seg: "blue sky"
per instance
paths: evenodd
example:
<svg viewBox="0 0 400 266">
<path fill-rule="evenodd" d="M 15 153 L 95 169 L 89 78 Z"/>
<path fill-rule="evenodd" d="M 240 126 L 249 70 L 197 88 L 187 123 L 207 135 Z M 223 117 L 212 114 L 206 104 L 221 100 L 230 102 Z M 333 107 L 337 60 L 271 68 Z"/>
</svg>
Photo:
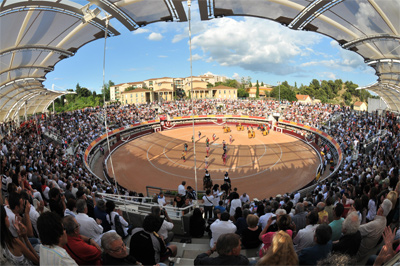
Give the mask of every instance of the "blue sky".
<svg viewBox="0 0 400 266">
<path fill-rule="evenodd" d="M 302 84 L 308 85 L 312 79 L 326 80 L 335 79 L 350 80 L 362 87 L 375 82 L 377 78 L 373 69 L 364 64 L 362 57 L 353 52 L 343 50 L 334 40 L 316 33 L 290 30 L 277 23 L 263 19 L 244 17 L 226 17 L 201 22 L 196 2 L 192 6 L 192 36 L 193 76 L 208 73 L 238 79 L 250 77 L 253 83 L 257 81 L 276 86 L 278 81 L 288 81 L 292 86 L 296 81 L 298 86 Z M 111 23 L 122 35 L 107 39 L 105 80 L 112 80 L 115 84 L 142 81 L 150 78 L 165 77 L 190 77 L 189 44 L 188 23 L 163 22 L 151 24 L 133 32 L 129 31 L 114 18 Z M 77 83 L 93 91 L 100 92 L 103 82 L 103 58 L 104 38 L 88 44 L 78 50 L 75 56 L 64 60 L 57 64 L 54 71 L 48 74 L 44 86 L 58 90 L 74 89 Z"/>
</svg>

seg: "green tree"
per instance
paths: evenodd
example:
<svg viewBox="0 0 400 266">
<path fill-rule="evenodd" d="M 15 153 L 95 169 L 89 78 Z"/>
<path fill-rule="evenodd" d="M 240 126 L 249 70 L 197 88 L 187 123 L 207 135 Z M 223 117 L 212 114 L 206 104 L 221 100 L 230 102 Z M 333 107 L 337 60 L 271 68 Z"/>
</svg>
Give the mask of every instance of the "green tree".
<svg viewBox="0 0 400 266">
<path fill-rule="evenodd" d="M 259 99 L 259 83 L 257 79 L 256 86 L 256 98 Z"/>
<path fill-rule="evenodd" d="M 245 89 L 241 88 L 239 88 L 238 91 L 238 97 L 243 98 L 248 97 L 249 95 L 248 91 L 247 93 Z"/>
<path fill-rule="evenodd" d="M 263 81 L 262 83 L 261 81 L 261 87 L 265 86 L 264 85 Z"/>
<path fill-rule="evenodd" d="M 296 95 L 294 91 L 284 85 L 281 84 L 280 87 L 280 96 L 281 100 L 295 101 L 296 99 Z M 273 97 L 277 99 L 279 98 L 279 86 L 275 86 L 272 91 L 271 93 L 271 97 Z"/>
<path fill-rule="evenodd" d="M 249 85 L 250 88 L 254 86 L 252 84 L 250 80 Z"/>
<path fill-rule="evenodd" d="M 130 86 L 126 88 L 125 91 L 125 92 L 128 91 L 132 91 L 136 89 L 134 86 Z"/>
<path fill-rule="evenodd" d="M 209 81 L 207 84 L 207 88 L 212 88 L 213 87 L 213 83 L 212 85 Z"/>
<path fill-rule="evenodd" d="M 227 79 L 226 81 L 222 83 L 222 85 L 234 88 L 239 88 L 240 86 L 237 80 L 233 79 Z"/>
</svg>

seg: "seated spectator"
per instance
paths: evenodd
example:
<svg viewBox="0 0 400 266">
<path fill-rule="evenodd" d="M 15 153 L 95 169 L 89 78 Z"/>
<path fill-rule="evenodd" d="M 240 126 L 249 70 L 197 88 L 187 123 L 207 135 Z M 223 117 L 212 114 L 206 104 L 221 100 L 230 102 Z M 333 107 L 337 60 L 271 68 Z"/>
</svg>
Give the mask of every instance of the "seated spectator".
<svg viewBox="0 0 400 266">
<path fill-rule="evenodd" d="M 202 213 L 200 209 L 201 208 L 195 208 L 191 217 L 190 218 L 190 233 L 191 237 L 198 238 L 200 238 L 204 236 L 205 226 L 206 222 L 204 218 L 202 217 Z"/>
<path fill-rule="evenodd" d="M 249 260 L 245 256 L 240 254 L 241 249 L 240 238 L 237 234 L 231 233 L 226 234 L 222 234 L 218 239 L 216 246 L 204 253 L 198 255 L 194 261 L 194 265 L 249 265 Z M 210 256 L 215 250 L 218 252 L 219 256 L 210 258 Z"/>
<path fill-rule="evenodd" d="M 292 238 L 286 232 L 282 231 L 278 231 L 273 237 L 271 247 L 267 251 L 265 255 L 258 261 L 257 265 L 298 265 L 298 258 L 293 246 Z"/>
<path fill-rule="evenodd" d="M 64 248 L 68 253 L 76 262 L 79 265 L 101 265 L 101 249 L 99 245 L 91 238 L 86 237 L 80 235 L 80 226 L 74 217 L 70 215 L 63 217 L 63 225 L 66 232 L 68 241 Z"/>
<path fill-rule="evenodd" d="M 111 226 L 108 221 L 107 218 L 106 203 L 104 200 L 100 199 L 97 203 L 94 209 L 95 219 L 98 219 L 102 221 L 101 224 L 103 228 L 103 233 L 108 232 L 110 229 L 111 231 Z"/>
<path fill-rule="evenodd" d="M 354 212 L 350 212 L 342 224 L 342 231 L 343 235 L 340 237 L 339 241 L 333 242 L 332 252 L 338 252 L 350 255 L 352 257 L 356 255 L 360 246 L 361 240 L 361 235 L 359 230 L 360 224 L 358 215 L 356 211 L 352 211 Z"/>
<path fill-rule="evenodd" d="M 124 238 L 131 234 L 131 232 L 133 228 L 133 226 L 128 223 L 123 217 L 122 212 L 120 209 L 116 209 L 115 203 L 111 201 L 107 201 L 106 206 L 107 217 L 107 222 L 111 225 L 111 229 L 117 231 L 115 223 L 117 216 L 119 219 L 119 221 L 122 226 L 122 228 L 124 232 L 124 236 L 121 235 L 122 238 Z"/>
<path fill-rule="evenodd" d="M 318 260 L 324 259 L 328 256 L 331 251 L 332 247 L 331 236 L 332 238 L 332 230 L 330 226 L 324 223 L 319 225 L 315 230 L 314 241 L 316 244 L 313 246 L 302 249 L 298 257 L 300 265 L 316 265 Z"/>
<path fill-rule="evenodd" d="M 237 228 L 236 234 L 241 235 L 243 230 L 248 227 L 247 221 L 247 217 L 250 213 L 249 209 L 245 208 L 242 213 L 242 211 L 241 208 L 238 207 L 237 210 L 240 214 L 241 212 L 242 214 L 240 217 L 236 218 L 236 220 L 235 224 Z M 235 215 L 236 217 L 236 214 Z"/>
<path fill-rule="evenodd" d="M 319 219 L 318 214 L 316 211 L 312 211 L 308 213 L 307 218 L 307 225 L 304 229 L 300 230 L 299 230 L 297 234 L 293 240 L 294 246 L 295 251 L 298 253 L 303 249 L 307 247 L 310 247 L 314 245 L 314 235 L 315 231 L 318 226 L 318 221 Z"/>
<path fill-rule="evenodd" d="M 140 265 L 140 262 L 136 261 L 136 260 L 133 256 L 129 255 L 125 244 L 122 239 L 117 233 L 113 231 L 108 231 L 110 232 L 105 233 L 101 240 L 101 245 L 104 251 L 103 258 L 103 262 L 102 260 L 103 265 Z"/>
<path fill-rule="evenodd" d="M 344 220 L 344 218 L 340 216 L 342 216 L 344 209 L 344 208 L 343 204 L 339 203 L 338 202 L 334 208 L 334 210 L 333 214 L 334 220 L 328 225 L 331 227 L 332 231 L 332 241 L 337 241 L 341 237 L 342 229 L 342 224 Z"/>
<path fill-rule="evenodd" d="M 0 241 L 2 249 L 2 253 L 8 260 L 12 262 L 16 265 L 26 265 L 39 264 L 39 257 L 33 248 L 29 241 L 27 237 L 27 231 L 24 225 L 17 221 L 15 225 L 18 237 L 14 237 L 9 230 L 10 226 L 10 222 L 7 215 L 6 210 L 2 204 L 0 208 L 1 214 L 1 219 L 0 224 L 1 228 Z"/>
<path fill-rule="evenodd" d="M 156 230 L 157 234 L 161 236 L 166 244 L 170 243 L 173 240 L 174 234 L 172 231 L 174 225 L 167 212 L 165 209 L 161 210 L 162 209 L 158 206 L 153 206 L 151 209 L 151 214 L 158 218 L 159 220 L 159 228 L 160 229 Z M 164 218 L 161 218 L 162 213 L 164 216 Z"/>
<path fill-rule="evenodd" d="M 5 207 L 10 223 L 9 229 L 13 236 L 18 237 L 16 226 L 15 228 L 16 221 L 21 221 L 26 228 L 28 237 L 32 237 L 34 236 L 33 232 L 33 228 L 31 223 L 30 214 L 31 205 L 28 200 L 23 199 L 21 194 L 16 192 L 10 192 L 8 201 L 9 205 Z"/>
<path fill-rule="evenodd" d="M 368 252 L 374 248 L 378 242 L 386 226 L 386 215 L 390 212 L 392 205 L 391 200 L 385 199 L 379 207 L 376 214 L 374 220 L 360 226 L 359 230 L 362 238 L 361 242 L 360 247 L 357 254 L 357 260 L 363 259 Z"/>
<path fill-rule="evenodd" d="M 393 245 L 396 232 L 396 228 L 392 231 L 390 227 L 391 226 L 387 226 L 384 231 L 383 236 L 384 241 L 384 245 L 378 255 L 378 256 L 373 255 L 371 261 L 371 258 L 368 260 L 366 265 L 372 265 L 372 260 L 374 266 L 378 266 L 383 265 L 391 259 L 398 253 L 400 252 L 400 244 L 399 246 L 397 242 L 397 248 L 394 249 Z M 398 264 L 399 260 L 398 262 L 392 265 L 394 265 Z"/>
<path fill-rule="evenodd" d="M 294 232 L 290 229 L 291 223 L 291 219 L 289 215 L 285 214 L 281 215 L 281 214 L 278 215 L 270 218 L 267 225 L 259 235 L 259 239 L 263 242 L 263 246 L 259 253 L 260 257 L 262 257 L 269 248 L 271 245 L 273 237 L 274 236 L 276 232 L 267 232 L 268 229 L 271 224 L 273 219 L 276 219 L 278 228 L 278 231 L 284 231 L 292 237 L 293 233 Z M 279 213 L 279 210 L 276 212 Z"/>
<path fill-rule="evenodd" d="M 94 208 L 96 205 L 96 203 L 94 195 L 86 195 L 85 191 L 80 187 L 76 194 L 76 196 L 77 200 L 82 199 L 86 201 L 87 207 L 87 215 L 92 218 L 95 219 L 94 212 Z M 89 193 L 88 191 L 87 193 Z"/>
<path fill-rule="evenodd" d="M 61 195 L 60 191 L 58 188 L 52 187 L 54 188 L 50 189 L 49 195 L 50 199 L 49 202 L 50 210 L 53 212 L 57 213 L 61 218 L 64 217 L 64 212 L 66 208 L 65 201 L 65 196 L 63 195 Z"/>
<path fill-rule="evenodd" d="M 77 221 L 80 225 L 80 233 L 85 236 L 94 239 L 98 245 L 100 243 L 102 234 L 103 232 L 103 227 L 99 224 L 101 224 L 101 220 L 97 219 L 95 220 L 87 215 L 87 205 L 85 200 L 83 199 L 79 199 L 76 204 L 77 208 L 77 214 L 75 217 Z"/>
<path fill-rule="evenodd" d="M 64 216 L 70 215 L 74 217 L 76 216 L 76 200 L 72 197 L 70 197 L 67 202 L 66 207 L 64 214 Z"/>
<path fill-rule="evenodd" d="M 235 233 L 237 229 L 235 225 L 229 219 L 230 215 L 226 212 L 220 214 L 222 216 L 211 224 L 210 228 L 212 235 L 212 237 L 210 241 L 210 247 L 213 248 L 218 239 L 220 235 L 230 233 Z"/>
<path fill-rule="evenodd" d="M 297 202 L 295 209 L 295 213 L 293 217 L 292 216 L 292 220 L 296 226 L 296 230 L 298 231 L 306 227 L 306 219 L 307 213 L 304 209 L 304 204 L 299 202 L 298 204 Z"/>
<path fill-rule="evenodd" d="M 328 223 L 328 213 L 329 212 L 325 211 L 325 203 L 321 202 L 320 201 L 317 205 L 318 214 L 319 218 L 319 222 L 320 224 L 323 223 Z"/>
<path fill-rule="evenodd" d="M 43 212 L 38 219 L 37 225 L 40 237 L 42 244 L 40 247 L 40 265 L 55 265 L 59 266 L 72 265 L 78 265 L 71 257 L 63 247 L 67 244 L 68 240 L 65 230 L 62 223 L 61 217 L 57 214 L 53 212 Z"/>
<path fill-rule="evenodd" d="M 177 247 L 173 245 L 166 246 L 163 240 L 156 232 L 159 222 L 158 218 L 153 215 L 147 215 L 143 222 L 143 228 L 135 228 L 132 232 L 132 236 L 130 242 L 130 255 L 134 257 L 138 260 L 145 265 L 154 265 L 158 263 L 163 261 L 169 257 L 175 257 L 177 252 Z"/>
<path fill-rule="evenodd" d="M 218 204 L 219 205 L 214 207 L 215 210 L 218 209 L 220 210 L 220 213 L 222 213 L 226 211 L 226 209 L 223 205 L 223 201 L 221 199 L 218 203 Z"/>
<path fill-rule="evenodd" d="M 324 259 L 320 260 L 317 262 L 317 266 L 330 266 L 334 265 L 341 266 L 351 266 L 356 264 L 356 263 L 350 256 L 346 254 L 336 253 L 331 253 L 329 256 Z"/>
<path fill-rule="evenodd" d="M 248 227 L 242 230 L 242 236 L 241 234 L 242 242 L 244 248 L 249 249 L 255 248 L 259 247 L 262 242 L 259 238 L 259 236 L 261 232 L 261 227 L 258 226 L 259 219 L 256 215 L 252 214 L 248 214 L 246 218 L 246 220 Z"/>
</svg>

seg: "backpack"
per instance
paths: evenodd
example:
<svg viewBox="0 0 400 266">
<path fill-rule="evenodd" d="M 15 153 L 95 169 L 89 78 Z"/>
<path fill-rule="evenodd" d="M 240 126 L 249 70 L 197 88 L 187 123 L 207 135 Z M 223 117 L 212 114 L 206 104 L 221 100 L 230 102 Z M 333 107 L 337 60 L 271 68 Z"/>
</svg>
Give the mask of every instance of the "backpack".
<svg viewBox="0 0 400 266">
<path fill-rule="evenodd" d="M 125 235 L 124 229 L 120 221 L 119 216 L 117 213 L 114 218 L 115 231 L 116 231 L 118 235 L 120 235 L 123 239 L 128 235 Z"/>
</svg>

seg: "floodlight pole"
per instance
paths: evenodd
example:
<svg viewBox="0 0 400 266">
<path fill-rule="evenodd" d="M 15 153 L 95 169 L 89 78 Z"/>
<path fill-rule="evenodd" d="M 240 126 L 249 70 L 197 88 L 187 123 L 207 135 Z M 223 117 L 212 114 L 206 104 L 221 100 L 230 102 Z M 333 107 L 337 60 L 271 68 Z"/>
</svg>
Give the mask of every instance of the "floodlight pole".
<svg viewBox="0 0 400 266">
<path fill-rule="evenodd" d="M 192 119 L 193 137 L 192 135 L 193 143 L 193 148 L 194 168 L 195 182 L 195 186 L 196 196 L 198 191 L 197 181 L 197 177 L 196 156 L 196 146 L 195 136 L 194 115 L 194 105 L 193 100 L 194 96 L 193 89 L 193 83 L 192 62 L 192 57 L 191 36 L 191 0 L 188 0 L 187 5 L 188 3 L 188 13 L 189 33 L 189 40 L 190 60 L 190 74 L 191 80 L 190 84 L 191 88 L 190 87 L 191 92 L 191 96 L 192 114 Z M 197 202 L 197 198 L 196 197 L 195 202 Z"/>
</svg>

